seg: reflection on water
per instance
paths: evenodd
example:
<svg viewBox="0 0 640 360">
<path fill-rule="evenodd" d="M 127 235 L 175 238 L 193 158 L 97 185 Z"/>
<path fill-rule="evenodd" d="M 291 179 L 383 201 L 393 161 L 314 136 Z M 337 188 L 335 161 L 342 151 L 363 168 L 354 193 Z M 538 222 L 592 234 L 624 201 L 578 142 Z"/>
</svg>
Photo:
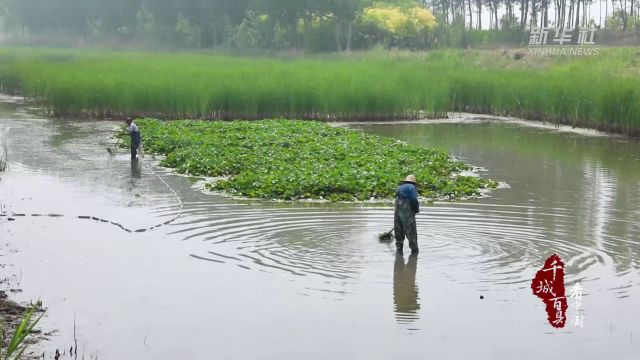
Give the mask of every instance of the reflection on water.
<svg viewBox="0 0 640 360">
<path fill-rule="evenodd" d="M 406 264 L 402 253 L 396 253 L 394 265 L 393 296 L 394 301 L 396 318 L 399 323 L 410 323 L 419 318 L 418 310 L 420 309 L 418 287 L 416 284 L 416 276 L 418 253 L 411 253 L 408 258 Z"/>
<path fill-rule="evenodd" d="M 131 173 L 132 185 L 135 185 L 135 179 L 140 179 L 141 177 L 141 165 L 139 161 L 135 159 L 131 159 Z"/>
<path fill-rule="evenodd" d="M 223 279 L 251 288 L 268 277 L 288 282 L 277 288 L 274 303 L 304 304 L 320 311 L 306 312 L 301 329 L 311 323 L 318 326 L 316 334 L 332 333 L 338 323 L 374 324 L 364 335 L 386 355 L 395 354 L 394 344 L 385 347 L 382 333 L 397 324 L 410 324 L 428 339 L 443 340 L 417 345 L 416 349 L 435 351 L 431 358 L 445 358 L 448 350 L 461 344 L 491 344 L 499 337 L 510 344 L 505 353 L 545 340 L 546 321 L 528 287 L 534 273 L 551 254 L 558 253 L 565 262 L 567 286 L 579 280 L 584 288 L 585 330 L 613 358 L 623 358 L 629 348 L 637 345 L 638 316 L 626 313 L 640 283 L 640 145 L 634 140 L 583 137 L 501 124 L 357 125 L 365 130 L 420 145 L 441 147 L 471 164 L 488 169 L 483 175 L 507 182 L 512 188 L 494 191 L 489 198 L 454 203 L 440 202 L 422 208 L 416 219 L 419 236 L 420 261 L 413 255 L 406 260 L 378 243 L 377 235 L 393 227 L 393 204 L 320 204 L 235 200 L 194 190 L 190 181 L 155 167 L 156 176 L 139 163 L 129 162 L 130 155 L 123 151 L 112 158 L 104 149 L 110 145 L 115 123 L 75 122 L 70 126 L 51 120 L 31 119 L 19 111 L 12 119 L 1 119 L 0 127 L 11 127 L 9 148 L 14 167 L 26 172 L 24 188 L 0 187 L 0 199 L 19 199 L 9 205 L 11 211 L 47 213 L 80 213 L 115 219 L 130 227 L 143 227 L 182 215 L 175 223 L 154 230 L 151 234 L 159 242 L 148 253 L 163 252 L 164 241 L 180 244 L 185 258 L 199 266 L 204 284 Z M 151 271 L 142 273 L 140 283 L 163 284 Z M 256 323 L 273 321 L 267 312 L 249 314 Z M 236 294 L 216 290 L 214 300 L 231 298 L 236 303 Z M 461 347 L 455 349 L 460 358 L 475 357 L 474 352 Z M 223 323 L 234 323 L 237 313 L 218 314 Z M 181 305 L 180 290 L 163 295 Z M 182 209 L 161 178 L 176 191 L 184 205 Z M 273 327 L 274 334 L 290 336 L 285 327 Z M 584 337 L 562 338 L 582 345 Z M 129 319 L 144 329 L 146 319 Z M 187 319 L 199 319 L 197 306 Z M 58 194 L 56 201 L 35 200 Z M 492 352 L 478 358 L 501 358 Z M 430 291 L 420 299 L 418 287 Z M 392 296 L 394 305 L 393 317 L 388 307 Z M 567 356 L 572 354 L 567 348 L 557 354 Z M 56 191 L 39 191 L 47 185 Z M 149 302 L 133 306 L 153 307 Z M 259 358 L 255 352 L 243 358 Z M 481 293 L 487 298 L 476 304 Z M 207 335 L 209 323 L 200 333 Z M 491 321 L 492 327 L 479 327 Z M 285 319 L 295 325 L 296 318 Z M 46 185 L 37 182 L 46 177 Z"/>
</svg>

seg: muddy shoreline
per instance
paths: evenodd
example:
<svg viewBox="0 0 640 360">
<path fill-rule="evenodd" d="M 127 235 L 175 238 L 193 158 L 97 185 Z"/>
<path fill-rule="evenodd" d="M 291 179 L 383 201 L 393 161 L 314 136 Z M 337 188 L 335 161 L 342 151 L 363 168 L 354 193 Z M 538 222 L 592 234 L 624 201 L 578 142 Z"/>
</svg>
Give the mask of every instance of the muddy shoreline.
<svg viewBox="0 0 640 360">
<path fill-rule="evenodd" d="M 8 294 L 4 291 L 0 290 L 0 317 L 4 326 L 6 326 L 5 332 L 6 340 L 5 346 L 9 342 L 15 330 L 18 326 L 24 313 L 27 308 L 10 299 Z M 53 331 L 48 333 L 44 333 L 40 326 L 36 326 L 29 336 L 26 338 L 25 343 L 27 345 L 27 349 L 23 355 L 22 359 L 28 360 L 33 359 L 41 359 L 43 354 L 36 352 L 34 345 L 41 344 L 47 340 L 48 336 L 52 335 Z M 9 292 L 21 291 L 19 289 L 10 289 Z"/>
<path fill-rule="evenodd" d="M 7 292 L 0 290 L 0 315 L 5 325 L 8 325 L 9 329 L 8 333 L 12 333 L 13 329 L 15 329 L 19 322 L 22 315 L 26 308 L 9 299 Z"/>
<path fill-rule="evenodd" d="M 215 111 L 204 114 L 196 114 L 186 113 L 182 114 L 143 112 L 132 112 L 94 111 L 60 112 L 54 109 L 49 109 L 45 106 L 36 106 L 38 100 L 25 97 L 20 93 L 5 92 L 3 95 L 22 98 L 26 103 L 30 103 L 44 116 L 63 119 L 88 118 L 92 120 L 117 121 L 129 118 L 152 118 L 162 120 L 182 120 L 193 119 L 215 121 L 222 121 L 245 120 L 251 121 L 267 119 L 277 119 L 282 118 L 315 121 L 323 121 L 331 123 L 385 123 L 431 121 L 446 120 L 455 118 L 457 114 L 470 114 L 482 116 L 492 116 L 511 119 L 517 119 L 527 122 L 534 122 L 549 126 L 566 126 L 587 131 L 598 131 L 613 135 L 622 135 L 635 138 L 640 137 L 640 130 L 632 129 L 612 123 L 595 123 L 581 119 L 556 118 L 547 114 L 522 111 L 518 112 L 479 108 L 468 106 L 459 106 L 446 113 L 429 113 L 420 111 L 413 114 L 385 114 L 371 113 L 359 115 L 323 114 L 239 114 Z"/>
<path fill-rule="evenodd" d="M 140 112 L 124 113 L 84 111 L 71 113 L 62 113 L 52 110 L 40 110 L 44 116 L 60 119 L 89 119 L 99 121 L 123 121 L 128 118 L 151 118 L 161 120 L 187 120 L 232 121 L 236 120 L 253 121 L 268 119 L 294 119 L 312 121 L 322 121 L 330 123 L 387 123 L 392 124 L 398 122 L 408 123 L 412 122 L 449 120 L 455 118 L 456 114 L 470 114 L 484 116 L 493 116 L 502 118 L 517 119 L 527 122 L 534 122 L 547 126 L 565 126 L 586 131 L 597 131 L 606 133 L 610 135 L 621 135 L 636 138 L 640 137 L 640 130 L 627 128 L 616 124 L 602 123 L 594 123 L 585 120 L 567 119 L 557 119 L 541 113 L 535 113 L 500 111 L 489 111 L 466 106 L 449 112 L 432 114 L 424 113 L 418 113 L 411 115 L 394 114 L 390 116 L 386 114 L 368 114 L 343 116 L 339 114 L 305 114 L 301 115 L 291 114 L 261 114 L 257 115 L 214 112 L 206 114 L 177 114 Z"/>
</svg>

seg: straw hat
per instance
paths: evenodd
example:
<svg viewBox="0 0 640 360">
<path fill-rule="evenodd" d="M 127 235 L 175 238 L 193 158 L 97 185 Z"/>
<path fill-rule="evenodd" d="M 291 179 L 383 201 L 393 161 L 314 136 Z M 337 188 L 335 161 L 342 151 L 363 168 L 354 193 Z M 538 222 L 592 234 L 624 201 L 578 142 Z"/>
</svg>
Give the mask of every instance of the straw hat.
<svg viewBox="0 0 640 360">
<path fill-rule="evenodd" d="M 408 182 L 411 183 L 416 184 L 417 182 L 415 175 L 411 174 L 412 175 L 408 175 L 405 179 L 404 182 Z"/>
</svg>

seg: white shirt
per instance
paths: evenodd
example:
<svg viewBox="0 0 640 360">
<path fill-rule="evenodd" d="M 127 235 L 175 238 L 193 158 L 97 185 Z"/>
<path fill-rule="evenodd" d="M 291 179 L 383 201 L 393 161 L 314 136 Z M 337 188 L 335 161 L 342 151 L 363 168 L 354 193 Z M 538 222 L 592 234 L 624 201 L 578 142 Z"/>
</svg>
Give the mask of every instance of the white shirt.
<svg viewBox="0 0 640 360">
<path fill-rule="evenodd" d="M 139 130 L 136 124 L 132 122 L 128 128 L 129 129 L 127 129 L 129 133 L 138 132 L 139 132 Z"/>
</svg>

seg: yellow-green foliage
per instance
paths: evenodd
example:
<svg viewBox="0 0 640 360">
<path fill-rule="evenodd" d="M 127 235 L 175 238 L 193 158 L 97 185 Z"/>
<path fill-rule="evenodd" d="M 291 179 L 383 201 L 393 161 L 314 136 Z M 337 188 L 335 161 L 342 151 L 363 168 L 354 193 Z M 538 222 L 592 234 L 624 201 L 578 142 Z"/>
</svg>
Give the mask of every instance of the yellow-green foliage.
<svg viewBox="0 0 640 360">
<path fill-rule="evenodd" d="M 407 8 L 384 6 L 372 7 L 364 10 L 362 14 L 362 22 L 366 24 L 372 24 L 380 29 L 399 36 L 414 36 L 421 33 L 426 32 L 434 28 L 437 24 L 435 16 L 428 10 L 419 6 Z"/>
</svg>

